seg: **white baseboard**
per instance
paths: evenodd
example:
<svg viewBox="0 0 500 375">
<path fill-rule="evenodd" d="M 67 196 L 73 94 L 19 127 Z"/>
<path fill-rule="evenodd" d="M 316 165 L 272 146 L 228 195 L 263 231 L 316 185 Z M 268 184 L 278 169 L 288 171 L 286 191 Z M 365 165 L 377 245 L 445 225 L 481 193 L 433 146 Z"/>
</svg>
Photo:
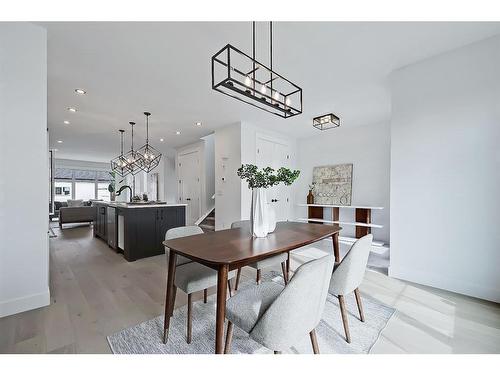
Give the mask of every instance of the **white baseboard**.
<svg viewBox="0 0 500 375">
<path fill-rule="evenodd" d="M 30 295 L 18 298 L 0 302 L 0 318 L 22 312 L 46 306 L 50 304 L 50 292 L 49 288 L 44 292 Z"/>
<path fill-rule="evenodd" d="M 448 278 L 441 275 L 432 274 L 427 271 L 417 270 L 419 269 L 397 267 L 391 265 L 388 270 L 388 274 L 390 277 L 440 289 L 490 301 L 496 302 L 500 302 L 500 290 L 496 284 L 494 287 L 486 287 L 482 285 L 471 283 L 466 281 Z"/>
</svg>

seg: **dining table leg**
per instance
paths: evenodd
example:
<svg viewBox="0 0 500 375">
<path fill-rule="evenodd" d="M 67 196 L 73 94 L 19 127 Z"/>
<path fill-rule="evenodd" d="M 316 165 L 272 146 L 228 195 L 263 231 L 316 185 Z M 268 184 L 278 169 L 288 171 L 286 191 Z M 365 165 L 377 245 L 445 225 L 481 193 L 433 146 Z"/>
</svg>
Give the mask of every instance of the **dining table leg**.
<svg viewBox="0 0 500 375">
<path fill-rule="evenodd" d="M 336 233 L 332 235 L 333 244 L 333 248 L 335 260 L 336 263 L 340 262 L 340 257 L 339 244 L 338 233 Z"/>
<path fill-rule="evenodd" d="M 170 318 L 172 314 L 175 302 L 174 298 L 175 288 L 174 282 L 175 278 L 176 262 L 177 254 L 171 250 L 169 253 L 169 259 L 167 281 L 166 295 L 165 306 L 164 329 L 163 336 L 163 343 L 166 344 L 168 339 L 168 331 L 170 323 Z"/>
<path fill-rule="evenodd" d="M 226 303 L 227 283 L 228 279 L 228 275 L 229 265 L 220 265 L 218 269 L 217 292 L 216 320 L 215 345 L 215 354 L 224 354 L 224 332 Z"/>
</svg>

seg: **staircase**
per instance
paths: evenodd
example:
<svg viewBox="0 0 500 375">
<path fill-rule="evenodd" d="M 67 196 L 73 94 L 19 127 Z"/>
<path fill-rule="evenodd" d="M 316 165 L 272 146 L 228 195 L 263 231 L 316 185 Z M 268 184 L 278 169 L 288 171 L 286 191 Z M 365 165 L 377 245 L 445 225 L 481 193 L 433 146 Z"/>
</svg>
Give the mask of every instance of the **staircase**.
<svg viewBox="0 0 500 375">
<path fill-rule="evenodd" d="M 200 222 L 199 227 L 205 232 L 211 232 L 215 231 L 215 208 L 210 211 L 210 213 Z"/>
</svg>

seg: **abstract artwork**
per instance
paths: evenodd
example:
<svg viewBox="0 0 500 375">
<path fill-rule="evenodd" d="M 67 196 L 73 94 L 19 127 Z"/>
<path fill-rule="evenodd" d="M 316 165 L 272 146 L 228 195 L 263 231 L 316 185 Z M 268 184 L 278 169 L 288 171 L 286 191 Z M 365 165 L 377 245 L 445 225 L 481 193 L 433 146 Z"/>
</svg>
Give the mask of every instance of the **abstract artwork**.
<svg viewBox="0 0 500 375">
<path fill-rule="evenodd" d="M 351 205 L 352 185 L 352 176 L 353 164 L 338 164 L 340 165 L 318 166 L 313 168 L 314 200 L 314 204 L 321 204 L 344 205 L 348 206 Z"/>
</svg>

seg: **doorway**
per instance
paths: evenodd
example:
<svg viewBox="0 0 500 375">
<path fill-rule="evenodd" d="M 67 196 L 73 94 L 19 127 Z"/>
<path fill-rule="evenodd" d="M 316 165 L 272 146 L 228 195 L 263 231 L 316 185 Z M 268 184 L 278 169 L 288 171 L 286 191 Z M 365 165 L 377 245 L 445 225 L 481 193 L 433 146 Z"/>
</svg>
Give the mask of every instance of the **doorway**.
<svg viewBox="0 0 500 375">
<path fill-rule="evenodd" d="M 282 167 L 289 168 L 291 163 L 290 154 L 290 146 L 284 142 L 261 135 L 257 135 L 256 144 L 256 165 L 260 168 L 270 167 L 276 170 Z M 290 187 L 283 184 L 278 185 L 267 189 L 267 204 L 272 206 L 276 214 L 276 221 L 285 221 L 290 219 Z"/>
<path fill-rule="evenodd" d="M 179 202 L 186 204 L 186 225 L 193 225 L 201 215 L 201 207 L 200 200 L 201 194 L 200 171 L 199 151 L 197 150 L 178 155 L 179 186 Z"/>
</svg>

